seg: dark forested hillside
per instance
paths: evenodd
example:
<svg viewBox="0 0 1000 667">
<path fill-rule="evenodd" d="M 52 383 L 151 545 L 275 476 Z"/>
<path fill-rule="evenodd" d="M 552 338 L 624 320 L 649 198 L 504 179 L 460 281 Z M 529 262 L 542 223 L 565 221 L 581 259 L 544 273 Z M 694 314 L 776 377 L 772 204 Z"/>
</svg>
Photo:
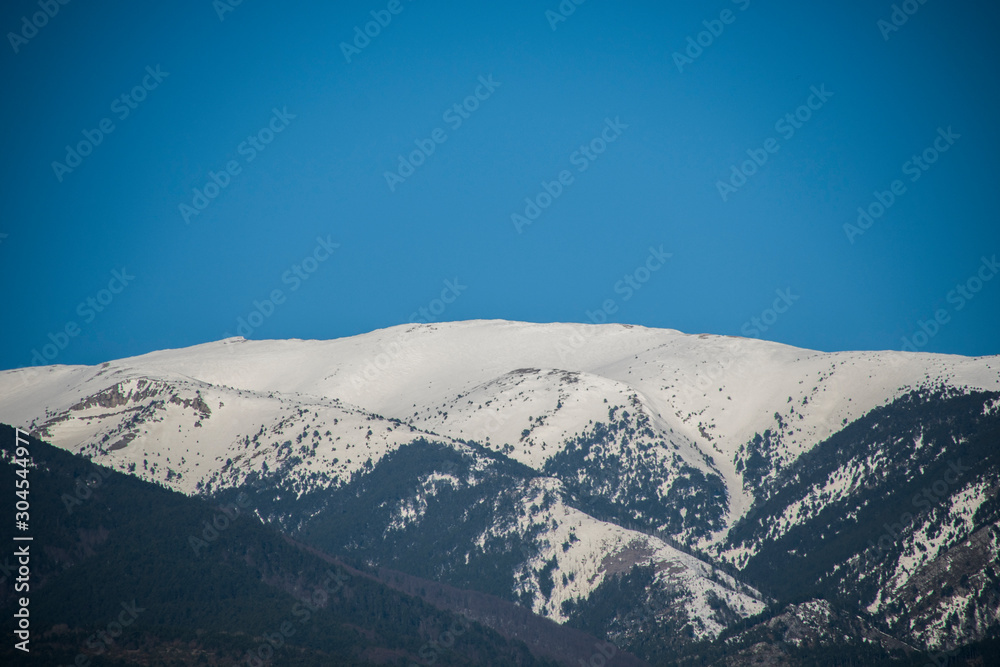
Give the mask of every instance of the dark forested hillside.
<svg viewBox="0 0 1000 667">
<path fill-rule="evenodd" d="M 534 657 L 523 644 L 506 640 L 493 631 L 381 584 L 371 575 L 295 545 L 255 518 L 252 498 L 243 495 L 236 502 L 216 506 L 96 466 L 83 459 L 30 438 L 31 568 L 30 586 L 31 654 L 25 657 L 6 640 L 0 650 L 4 664 L 151 664 L 246 664 L 265 657 L 270 664 L 295 665 L 444 664 L 538 665 L 547 663 Z M 0 489 L 14 489 L 13 429 L 4 425 L 0 431 L 4 464 L 0 465 Z M 8 574 L 0 586 L 4 618 L 11 619 L 14 597 L 13 576 Z M 0 541 L 11 545 L 12 525 L 0 522 Z"/>
<path fill-rule="evenodd" d="M 860 613 L 871 613 L 883 629 L 904 640 L 919 644 L 916 638 L 929 630 L 948 643 L 960 643 L 960 637 L 987 638 L 997 631 L 996 609 L 1000 607 L 1000 567 L 996 558 L 1000 542 L 1000 414 L 993 408 L 999 394 L 927 388 L 916 390 L 862 417 L 803 455 L 776 478 L 774 484 L 763 490 L 753 510 L 729 533 L 729 546 L 749 547 L 754 551 L 742 570 L 745 577 L 782 600 L 792 601 L 814 596 L 834 601 Z"/>
</svg>

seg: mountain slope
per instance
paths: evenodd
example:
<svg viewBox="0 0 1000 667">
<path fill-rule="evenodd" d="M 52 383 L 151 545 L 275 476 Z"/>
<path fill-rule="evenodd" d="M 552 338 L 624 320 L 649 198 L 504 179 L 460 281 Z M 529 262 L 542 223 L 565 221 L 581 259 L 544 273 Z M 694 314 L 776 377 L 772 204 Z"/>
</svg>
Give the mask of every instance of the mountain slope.
<svg viewBox="0 0 1000 667">
<path fill-rule="evenodd" d="M 57 366 L 0 373 L 0 415 L 108 466 L 186 492 L 230 500 L 241 490 L 253 490 L 260 516 L 306 542 L 376 567 L 388 567 L 517 602 L 560 623 L 584 618 L 612 633 L 614 619 L 593 609 L 621 577 L 639 577 L 662 631 L 677 635 L 663 646 L 698 646 L 730 631 L 770 603 L 785 605 L 823 594 L 850 614 L 886 616 L 874 626 L 900 641 L 933 648 L 989 637 L 997 627 L 988 563 L 996 556 L 993 473 L 954 490 L 890 565 L 868 566 L 863 559 L 865 534 L 854 522 L 870 526 L 895 490 L 961 453 L 968 442 L 995 442 L 991 423 L 1000 384 L 1000 359 L 889 352 L 820 353 L 762 341 L 631 327 L 477 321 L 397 327 L 333 341 L 223 341 L 84 367 Z M 898 604 L 919 581 L 938 582 L 962 593 L 940 596 L 917 594 L 903 611 Z M 926 416 L 940 409 L 952 416 L 936 422 Z M 931 556 L 918 554 L 917 542 L 931 546 Z M 933 430 L 933 449 L 919 446 Z"/>
<path fill-rule="evenodd" d="M 556 663 L 533 657 L 521 643 L 508 641 L 490 629 L 384 585 L 376 576 L 290 542 L 252 517 L 253 498 L 241 496 L 237 502 L 215 506 L 112 471 L 97 468 L 83 459 L 29 438 L 32 523 L 30 599 L 32 637 L 30 656 L 23 655 L 6 642 L 0 652 L 7 664 L 25 657 L 25 664 L 69 664 L 79 655 L 104 656 L 131 664 L 201 664 L 207 658 L 220 665 L 245 664 L 248 653 L 264 659 L 273 654 L 275 664 L 318 665 L 373 665 L 425 660 L 433 653 L 437 664 L 539 665 Z M 15 476 L 13 428 L 0 424 L 0 483 L 12 489 Z M 0 583 L 0 607 L 11 609 L 15 596 L 13 575 Z M 450 629 L 462 637 L 446 650 L 428 648 Z M 122 616 L 127 608 L 125 634 L 100 635 Z M 0 537 L 10 544 L 14 526 L 4 522 Z"/>
<path fill-rule="evenodd" d="M 917 390 L 867 415 L 798 459 L 763 491 L 751 514 L 732 530 L 722 556 L 739 565 L 746 576 L 785 597 L 805 592 L 840 599 L 881 618 L 895 634 L 918 643 L 952 648 L 970 637 L 984 638 L 1000 618 L 1000 401 L 999 392 L 970 392 L 929 388 Z M 907 466 L 892 465 L 889 456 L 905 459 Z"/>
<path fill-rule="evenodd" d="M 675 445 L 682 463 L 726 480 L 730 521 L 739 517 L 753 501 L 735 464 L 736 449 L 757 434 L 786 423 L 786 432 L 773 458 L 788 462 L 869 410 L 928 380 L 979 389 L 1000 389 L 1000 360 L 903 353 L 819 353 L 761 341 L 614 325 L 541 325 L 496 321 L 401 326 L 333 341 L 247 341 L 237 338 L 187 349 L 157 352 L 96 367 L 50 367 L 0 373 L 0 418 L 29 424 L 61 446 L 78 451 L 87 446 L 121 446 L 111 458 L 118 463 L 142 465 L 147 453 L 157 454 L 167 434 L 181 433 L 188 451 L 139 474 L 161 480 L 174 471 L 171 485 L 189 492 L 213 480 L 240 442 L 257 435 L 271 445 L 279 435 L 299 435 L 305 423 L 341 436 L 341 446 L 315 437 L 307 444 L 329 449 L 324 472 L 341 480 L 407 439 L 386 418 L 443 438 L 479 440 L 538 470 L 604 409 L 640 402 L 656 434 Z M 117 410 L 72 409 L 105 390 L 132 397 Z M 140 380 L 161 383 L 160 398 L 141 397 Z M 342 441 L 357 430 L 362 437 L 353 439 L 351 452 Z M 717 532 L 701 546 L 721 540 L 724 532 Z M 297 412 L 310 409 L 307 421 Z"/>
</svg>

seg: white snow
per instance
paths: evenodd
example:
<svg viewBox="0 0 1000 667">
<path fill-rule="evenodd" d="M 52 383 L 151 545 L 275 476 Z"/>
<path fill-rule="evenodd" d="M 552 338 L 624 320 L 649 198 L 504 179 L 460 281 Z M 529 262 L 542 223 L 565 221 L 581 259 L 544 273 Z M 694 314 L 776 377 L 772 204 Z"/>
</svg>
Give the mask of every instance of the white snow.
<svg viewBox="0 0 1000 667">
<path fill-rule="evenodd" d="M 1000 390 L 1000 359 L 894 352 L 822 353 L 759 340 L 616 325 L 543 324 L 480 320 L 442 324 L 405 325 L 338 340 L 226 340 L 87 366 L 53 366 L 0 372 L 0 421 L 35 430 L 56 445 L 189 494 L 239 484 L 253 473 L 278 473 L 299 492 L 338 485 L 400 446 L 422 437 L 463 448 L 461 441 L 474 440 L 538 470 L 571 438 L 584 433 L 616 407 L 643 414 L 653 432 L 643 443 L 667 443 L 639 456 L 658 465 L 665 487 L 679 462 L 722 477 L 728 489 L 730 525 L 747 511 L 751 499 L 735 466 L 735 455 L 754 435 L 784 424 L 777 458 L 787 464 L 856 418 L 910 390 L 934 381 L 975 389 Z M 653 536 L 601 521 L 565 505 L 555 492 L 557 502 L 522 517 L 518 526 L 490 528 L 526 532 L 533 523 L 545 522 L 543 554 L 526 564 L 521 586 L 536 592 L 536 611 L 563 621 L 562 602 L 587 596 L 604 578 L 634 563 L 654 563 L 660 585 L 679 584 L 699 637 L 713 636 L 721 630 L 708 603 L 710 594 L 721 598 L 738 613 L 749 616 L 763 608 L 759 594 Z M 841 496 L 879 462 L 872 460 L 834 476 L 788 512 L 776 529 L 779 533 L 819 506 Z M 941 534 L 945 541 L 964 531 L 985 490 L 978 484 L 949 509 L 956 522 Z M 401 529 L 422 517 L 427 495 L 398 505 L 391 529 Z M 558 562 L 552 595 L 545 601 L 532 574 L 555 556 Z M 426 495 L 458 481 L 446 475 L 433 475 L 422 481 Z M 559 480 L 538 477 L 525 496 L 559 490 Z M 920 556 L 913 552 L 899 564 L 897 583 L 920 565 Z M 724 554 L 739 566 L 752 554 L 746 546 Z M 704 549 L 724 540 L 726 529 L 697 545 Z"/>
<path fill-rule="evenodd" d="M 160 453 L 160 471 L 168 465 L 183 476 L 170 484 L 187 492 L 219 470 L 241 441 L 264 427 L 268 432 L 303 405 L 314 411 L 308 423 L 341 439 L 334 444 L 324 441 L 313 467 L 327 469 L 334 457 L 341 460 L 333 470 L 342 477 L 413 437 L 408 425 L 446 439 L 489 439 L 489 445 L 536 469 L 557 452 L 561 443 L 634 394 L 666 440 L 680 444 L 684 462 L 705 470 L 704 455 L 710 456 L 728 486 L 731 522 L 746 512 L 750 500 L 734 467 L 735 450 L 755 435 L 775 426 L 775 412 L 788 424 L 781 456 L 790 461 L 868 410 L 928 381 L 941 380 L 957 386 L 1000 390 L 1000 358 L 891 352 L 821 353 L 759 340 L 620 325 L 540 324 L 478 320 L 443 324 L 404 325 L 343 339 L 246 341 L 238 337 L 177 350 L 165 350 L 95 366 L 57 366 L 0 372 L 0 420 L 23 426 L 67 414 L 73 418 L 50 427 L 52 443 L 78 452 L 120 426 L 127 414 L 72 413 L 71 405 L 115 384 L 143 379 L 165 383 L 188 398 L 200 390 L 213 414 L 195 430 L 195 411 L 169 404 L 157 423 L 142 425 L 127 448 L 101 455 L 120 467 Z M 382 417 L 401 420 L 405 425 L 395 428 Z M 710 542 L 720 541 L 726 533 L 720 530 Z"/>
</svg>

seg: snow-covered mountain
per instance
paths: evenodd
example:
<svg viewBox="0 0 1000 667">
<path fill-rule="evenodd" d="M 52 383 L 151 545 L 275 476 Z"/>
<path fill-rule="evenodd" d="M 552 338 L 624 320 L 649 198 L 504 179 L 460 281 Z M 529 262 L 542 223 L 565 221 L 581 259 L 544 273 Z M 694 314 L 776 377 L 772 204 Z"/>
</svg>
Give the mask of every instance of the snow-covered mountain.
<svg viewBox="0 0 1000 667">
<path fill-rule="evenodd" d="M 563 622 L 603 586 L 634 565 L 652 564 L 656 589 L 678 603 L 693 639 L 710 639 L 737 620 L 763 611 L 768 596 L 740 581 L 739 570 L 770 586 L 761 559 L 776 557 L 772 547 L 804 528 L 837 532 L 823 512 L 837 503 L 847 515 L 862 516 L 875 491 L 890 495 L 903 479 L 918 485 L 922 474 L 956 453 L 912 445 L 950 436 L 953 448 L 994 431 L 1000 407 L 1000 358 L 882 352 L 821 353 L 763 341 L 620 325 L 532 324 L 499 320 L 401 326 L 333 341 L 250 341 L 239 338 L 87 366 L 56 366 L 0 372 L 0 421 L 27 427 L 44 440 L 107 465 L 191 494 L 219 494 L 238 488 L 264 489 L 259 513 L 293 531 L 315 534 L 333 499 L 364 498 L 385 510 L 368 527 L 374 534 L 326 544 L 378 562 L 386 555 L 361 543 L 376 537 L 414 542 L 431 519 L 457 522 L 467 543 L 451 545 L 432 561 L 437 574 L 481 589 L 470 562 L 507 553 L 511 571 L 495 591 Z M 996 462 L 981 462 L 980 475 L 951 485 L 947 508 L 961 506 L 961 525 L 916 558 L 920 537 L 911 539 L 885 578 L 863 594 L 851 586 L 851 576 L 863 577 L 859 551 L 848 549 L 824 576 L 871 613 L 887 613 L 914 568 L 927 567 L 976 531 L 986 530 L 978 559 L 996 557 Z M 983 637 L 996 623 L 983 602 L 965 635 L 943 629 L 953 606 L 937 605 L 918 620 L 894 611 L 899 637 L 932 645 Z M 456 457 L 411 475 L 391 499 L 383 486 L 363 480 L 399 460 L 412 447 L 443 447 Z M 956 395 L 973 398 L 951 408 L 957 420 L 973 404 L 981 419 L 964 432 L 924 422 Z M 443 490 L 483 511 L 453 513 L 441 499 Z M 896 428 L 891 406 L 914 403 L 905 426 Z M 728 575 L 706 561 L 711 558 L 735 568 Z M 890 416 L 869 424 L 878 409 Z"/>
</svg>

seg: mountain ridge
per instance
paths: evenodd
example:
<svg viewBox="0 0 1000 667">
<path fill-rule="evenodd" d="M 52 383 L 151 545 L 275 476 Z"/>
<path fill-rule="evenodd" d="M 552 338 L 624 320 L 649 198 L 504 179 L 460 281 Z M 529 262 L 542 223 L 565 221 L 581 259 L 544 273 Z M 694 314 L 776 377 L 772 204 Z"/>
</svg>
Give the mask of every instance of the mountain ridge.
<svg viewBox="0 0 1000 667">
<path fill-rule="evenodd" d="M 887 467 L 885 479 L 902 479 L 937 460 L 907 444 L 910 432 L 944 427 L 942 456 L 960 451 L 964 441 L 987 438 L 1000 405 L 1000 358 L 897 352 L 817 352 L 765 341 L 622 325 L 539 324 L 483 320 L 457 323 L 404 325 L 331 341 L 253 341 L 237 338 L 93 365 L 0 372 L 0 419 L 21 423 L 60 446 L 122 471 L 195 495 L 222 497 L 240 490 L 254 490 L 262 517 L 298 538 L 374 566 L 407 570 L 392 552 L 421 551 L 424 563 L 407 573 L 493 594 L 561 623 L 583 616 L 614 634 L 614 618 L 599 621 L 587 610 L 635 568 L 653 567 L 645 581 L 647 603 L 664 607 L 652 626 L 665 643 L 657 650 L 706 642 L 772 605 L 797 601 L 765 592 L 782 588 L 759 558 L 794 558 L 767 541 L 786 539 L 751 527 L 776 520 L 794 535 L 838 502 L 851 517 L 870 504 L 871 466 Z M 995 626 L 989 576 L 974 578 L 976 619 L 956 635 L 944 604 L 893 616 L 895 640 L 930 645 L 987 637 Z M 947 508 L 968 505 L 966 524 L 989 535 L 997 514 L 987 511 L 989 483 L 956 487 Z M 883 607 L 855 608 L 862 598 L 846 583 L 826 591 L 863 616 Z M 956 529 L 925 560 L 935 567 L 965 534 Z M 857 571 L 851 560 L 826 562 L 820 581 L 838 581 L 832 572 Z M 364 523 L 344 523 L 330 510 L 347 506 L 369 517 Z M 996 545 L 987 539 L 970 563 L 987 562 Z M 920 415 L 943 410 L 955 414 L 943 427 Z M 863 434 L 885 431 L 884 454 Z M 818 527 L 820 534 L 849 529 L 842 522 Z M 845 445 L 861 458 L 848 460 L 838 453 Z M 18 380 L 28 371 L 36 377 L 26 389 Z M 503 564 L 494 574 L 483 567 L 489 561 Z M 907 418 L 907 400 L 921 407 Z M 962 410 L 982 413 L 977 422 Z M 993 475 L 992 458 L 982 474 Z"/>
</svg>

